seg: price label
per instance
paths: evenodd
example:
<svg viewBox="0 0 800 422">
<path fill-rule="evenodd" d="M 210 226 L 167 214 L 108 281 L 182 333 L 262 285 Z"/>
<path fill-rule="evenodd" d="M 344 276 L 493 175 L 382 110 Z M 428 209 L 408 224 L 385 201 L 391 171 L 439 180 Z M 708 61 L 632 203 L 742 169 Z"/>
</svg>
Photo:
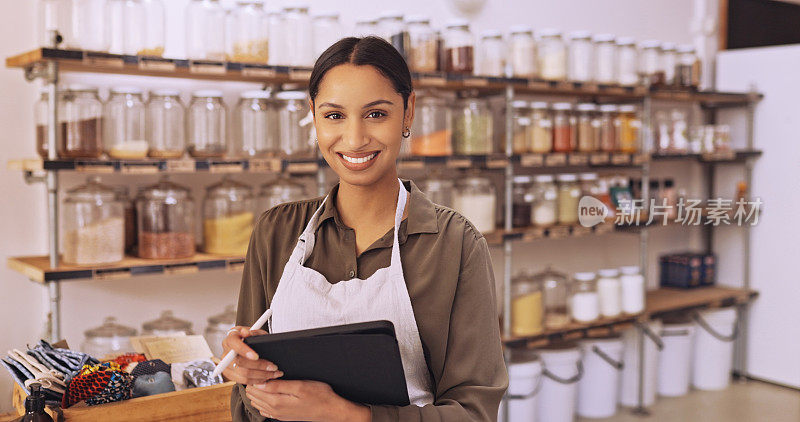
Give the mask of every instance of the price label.
<svg viewBox="0 0 800 422">
<path fill-rule="evenodd" d="M 540 228 L 531 228 L 524 231 L 522 235 L 522 241 L 532 241 L 540 239 L 544 237 L 544 229 Z"/>
<path fill-rule="evenodd" d="M 296 81 L 309 81 L 311 74 L 311 70 L 305 69 L 291 69 L 289 72 L 289 79 Z"/>
<path fill-rule="evenodd" d="M 404 160 L 399 162 L 398 166 L 400 169 L 407 170 L 416 170 L 423 169 L 424 167 L 424 162 L 420 160 Z"/>
<path fill-rule="evenodd" d="M 193 274 L 199 272 L 199 269 L 196 263 L 185 263 L 187 264 L 182 264 L 166 265 L 164 268 L 164 273 L 170 275 L 189 274 Z"/>
<path fill-rule="evenodd" d="M 611 161 L 613 165 L 623 165 L 630 164 L 631 160 L 631 156 L 628 154 L 613 154 L 611 158 Z"/>
<path fill-rule="evenodd" d="M 494 158 L 496 159 L 491 159 L 487 161 L 487 167 L 492 169 L 505 168 L 508 164 L 508 160 L 504 158 Z"/>
<path fill-rule="evenodd" d="M 281 172 L 281 163 L 280 159 L 251 159 L 249 165 L 249 172 Z"/>
<path fill-rule="evenodd" d="M 700 156 L 703 161 L 726 161 L 735 159 L 736 155 L 734 151 L 718 151 L 711 153 L 705 153 Z"/>
<path fill-rule="evenodd" d="M 110 162 L 99 162 L 95 163 L 89 162 L 77 162 L 75 168 L 75 170 L 79 172 L 98 174 L 106 174 L 115 172 L 114 164 Z"/>
<path fill-rule="evenodd" d="M 319 167 L 316 162 L 299 162 L 297 163 L 291 163 L 287 164 L 286 171 L 289 173 L 313 173 L 317 171 Z"/>
<path fill-rule="evenodd" d="M 550 154 L 545 157 L 545 166 L 550 167 L 563 166 L 567 164 L 566 154 L 562 153 L 553 153 L 555 154 Z"/>
<path fill-rule="evenodd" d="M 209 172 L 212 173 L 222 174 L 225 173 L 238 173 L 244 171 L 244 163 L 240 162 L 226 163 L 213 163 L 213 162 L 209 164 Z"/>
<path fill-rule="evenodd" d="M 520 161 L 521 166 L 526 167 L 539 167 L 543 166 L 544 162 L 544 156 L 540 154 L 529 154 L 521 156 Z"/>
<path fill-rule="evenodd" d="M 581 236 L 583 236 L 591 233 L 592 231 L 591 227 L 586 227 L 579 225 L 573 227 L 572 232 L 572 236 L 576 237 Z"/>
<path fill-rule="evenodd" d="M 471 86 L 480 87 L 487 86 L 489 81 L 485 78 L 469 78 L 463 80 L 463 84 L 466 86 Z"/>
<path fill-rule="evenodd" d="M 224 62 L 206 61 L 190 61 L 190 73 L 198 74 L 213 75 L 222 75 L 226 73 L 226 68 Z"/>
<path fill-rule="evenodd" d="M 569 164 L 573 166 L 584 166 L 588 165 L 589 161 L 589 156 L 584 154 L 571 154 L 569 157 Z"/>
<path fill-rule="evenodd" d="M 83 60 L 84 64 L 91 66 L 113 68 L 118 69 L 124 67 L 124 60 L 122 56 L 113 54 L 96 52 L 85 52 Z"/>
<path fill-rule="evenodd" d="M 172 72 L 176 70 L 176 64 L 174 60 L 165 58 L 157 57 L 140 57 L 138 61 L 139 70 Z"/>
<path fill-rule="evenodd" d="M 166 170 L 169 172 L 193 172 L 196 170 L 196 166 L 195 161 L 191 160 L 168 160 L 166 163 Z"/>
<path fill-rule="evenodd" d="M 595 153 L 590 156 L 590 163 L 593 165 L 603 165 L 608 164 L 609 160 L 609 155 L 606 153 Z"/>
<path fill-rule="evenodd" d="M 120 268 L 116 269 L 102 269 L 94 271 L 94 279 L 99 280 L 108 280 L 123 279 L 131 277 L 131 272 L 129 268 Z"/>
<path fill-rule="evenodd" d="M 153 174 L 159 172 L 159 162 L 122 162 L 121 165 L 121 172 L 127 174 Z"/>
<path fill-rule="evenodd" d="M 251 65 L 243 65 L 242 72 L 243 76 L 251 77 L 268 78 L 275 78 L 277 75 L 277 71 L 271 67 Z"/>
<path fill-rule="evenodd" d="M 569 237 L 570 233 L 570 226 L 556 226 L 548 229 L 548 237 L 552 239 L 559 239 Z"/>
<path fill-rule="evenodd" d="M 451 168 L 468 168 L 472 166 L 472 162 L 469 158 L 449 157 L 446 161 L 446 167 Z"/>
</svg>

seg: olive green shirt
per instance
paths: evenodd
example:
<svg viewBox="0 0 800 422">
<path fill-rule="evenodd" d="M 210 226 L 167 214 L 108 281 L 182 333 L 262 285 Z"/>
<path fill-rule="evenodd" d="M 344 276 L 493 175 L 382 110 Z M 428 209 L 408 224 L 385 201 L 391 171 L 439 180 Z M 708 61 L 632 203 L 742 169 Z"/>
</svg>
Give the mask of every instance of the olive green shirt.
<svg viewBox="0 0 800 422">
<path fill-rule="evenodd" d="M 393 421 L 434 421 L 441 422 L 496 421 L 499 404 L 508 384 L 496 311 L 494 276 L 487 241 L 463 216 L 448 208 L 433 204 L 411 181 L 402 181 L 409 194 L 407 218 L 402 222 L 398 233 L 403 270 L 427 365 L 433 384 L 434 403 L 426 406 L 370 406 L 373 422 Z M 284 267 L 302 232 L 321 203 L 321 198 L 278 205 L 262 214 L 256 223 L 247 254 L 239 299 L 237 324 L 249 326 L 267 309 L 275 293 Z M 390 266 L 393 228 L 357 256 L 354 230 L 343 224 L 335 206 L 338 184 L 331 191 L 317 222 L 315 247 L 305 265 L 321 273 L 332 283 L 357 277 L 365 280 L 378 269 Z M 240 384 L 233 389 L 231 408 L 234 421 L 265 421 L 250 404 Z"/>
</svg>

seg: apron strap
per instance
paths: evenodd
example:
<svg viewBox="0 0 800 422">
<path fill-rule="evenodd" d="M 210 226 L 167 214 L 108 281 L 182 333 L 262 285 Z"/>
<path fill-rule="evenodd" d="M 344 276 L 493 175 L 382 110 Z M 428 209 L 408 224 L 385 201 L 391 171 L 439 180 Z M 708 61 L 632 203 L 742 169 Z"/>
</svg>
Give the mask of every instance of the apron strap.
<svg viewBox="0 0 800 422">
<path fill-rule="evenodd" d="M 395 222 L 393 238 L 393 245 L 391 255 L 391 263 L 389 267 L 402 270 L 400 257 L 399 238 L 399 228 L 401 224 L 403 214 L 407 200 L 408 194 L 401 180 L 398 178 L 399 188 L 397 206 L 395 216 Z"/>
</svg>

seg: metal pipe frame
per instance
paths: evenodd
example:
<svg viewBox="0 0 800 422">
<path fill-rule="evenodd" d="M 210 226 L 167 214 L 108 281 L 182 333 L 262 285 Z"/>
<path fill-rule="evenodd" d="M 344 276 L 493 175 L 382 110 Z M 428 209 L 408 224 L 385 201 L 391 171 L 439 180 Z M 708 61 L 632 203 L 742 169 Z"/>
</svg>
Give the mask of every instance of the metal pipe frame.
<svg viewBox="0 0 800 422">
<path fill-rule="evenodd" d="M 511 239 L 503 239 L 504 253 L 503 292 L 503 333 L 507 336 L 511 336 L 511 294 L 512 260 L 513 251 Z M 513 116 L 511 104 L 514 96 L 513 86 L 507 85 L 505 91 L 505 145 L 506 155 L 510 158 L 513 154 Z M 513 185 L 514 170 L 510 160 L 505 169 L 505 180 L 504 187 L 505 191 L 504 227 L 507 231 L 512 229 Z M 502 422 L 510 422 L 510 414 L 508 392 L 503 396 L 504 410 L 502 417 Z M 510 361 L 510 350 L 504 347 L 504 357 L 507 369 Z"/>
</svg>

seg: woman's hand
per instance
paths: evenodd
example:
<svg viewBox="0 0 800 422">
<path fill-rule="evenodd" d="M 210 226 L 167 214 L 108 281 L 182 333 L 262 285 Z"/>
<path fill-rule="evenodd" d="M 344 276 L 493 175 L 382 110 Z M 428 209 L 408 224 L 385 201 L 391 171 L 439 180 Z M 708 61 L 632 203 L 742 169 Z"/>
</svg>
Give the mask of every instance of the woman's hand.
<svg viewBox="0 0 800 422">
<path fill-rule="evenodd" d="M 329 385 L 316 381 L 272 380 L 263 384 L 246 386 L 246 394 L 251 403 L 264 417 L 282 420 L 300 420 L 312 422 L 371 422 L 371 412 L 367 407 L 347 400 L 336 394 Z"/>
<path fill-rule="evenodd" d="M 242 339 L 253 335 L 257 335 L 268 334 L 263 330 L 251 330 L 247 327 L 238 326 L 230 330 L 228 335 L 222 343 L 224 351 L 223 356 L 227 354 L 231 349 L 235 351 L 237 355 L 233 362 L 222 372 L 225 378 L 241 384 L 249 385 L 256 384 L 262 384 L 269 380 L 284 376 L 273 363 L 266 360 L 259 359 L 257 353 L 242 341 Z"/>
</svg>

